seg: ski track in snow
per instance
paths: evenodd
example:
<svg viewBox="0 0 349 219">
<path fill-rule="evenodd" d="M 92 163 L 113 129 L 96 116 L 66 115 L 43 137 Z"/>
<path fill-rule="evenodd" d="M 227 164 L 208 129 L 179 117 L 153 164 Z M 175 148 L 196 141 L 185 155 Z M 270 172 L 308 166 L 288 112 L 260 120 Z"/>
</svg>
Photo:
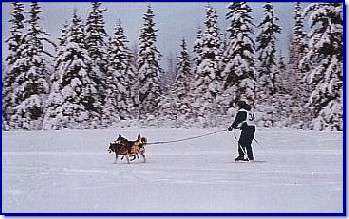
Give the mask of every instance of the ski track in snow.
<svg viewBox="0 0 349 219">
<path fill-rule="evenodd" d="M 23 131 L 3 132 L 3 198 L 3 211 L 8 213 L 17 212 L 137 212 L 229 212 L 342 212 L 343 174 L 342 132 L 322 132 L 285 129 L 257 129 L 256 138 L 260 144 L 253 143 L 257 162 L 251 163 L 233 163 L 236 153 L 236 143 L 231 133 L 225 132 L 197 139 L 176 143 L 146 146 L 147 163 L 142 163 L 142 159 L 135 160 L 128 166 L 125 159 L 114 165 L 115 155 L 107 153 L 108 143 L 121 134 L 132 140 L 140 133 L 148 138 L 149 142 L 180 139 L 214 131 L 214 129 L 186 129 L 152 128 L 136 129 L 127 128 L 123 129 L 42 131 Z"/>
</svg>

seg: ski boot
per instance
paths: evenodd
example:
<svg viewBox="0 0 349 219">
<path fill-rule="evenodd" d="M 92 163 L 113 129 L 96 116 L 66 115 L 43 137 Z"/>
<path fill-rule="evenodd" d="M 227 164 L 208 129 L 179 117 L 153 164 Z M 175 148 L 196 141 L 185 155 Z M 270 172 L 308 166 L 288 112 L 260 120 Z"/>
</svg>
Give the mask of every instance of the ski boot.
<svg viewBox="0 0 349 219">
<path fill-rule="evenodd" d="M 244 156 L 239 156 L 235 158 L 235 162 L 249 162 L 249 159 L 248 158 L 244 158 Z"/>
</svg>

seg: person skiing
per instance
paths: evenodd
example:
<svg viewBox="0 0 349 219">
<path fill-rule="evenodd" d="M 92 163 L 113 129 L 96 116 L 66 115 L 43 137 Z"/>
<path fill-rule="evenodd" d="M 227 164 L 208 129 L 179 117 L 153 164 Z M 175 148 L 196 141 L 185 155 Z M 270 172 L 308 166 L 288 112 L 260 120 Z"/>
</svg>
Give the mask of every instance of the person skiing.
<svg viewBox="0 0 349 219">
<path fill-rule="evenodd" d="M 233 124 L 228 128 L 228 131 L 233 131 L 233 129 L 239 129 L 242 131 L 241 132 L 238 143 L 238 157 L 235 158 L 235 161 L 253 161 L 254 157 L 252 148 L 251 144 L 254 139 L 255 128 L 254 121 L 254 116 L 253 112 L 251 112 L 252 107 L 245 102 L 246 101 L 241 101 L 238 101 L 236 105 L 238 106 L 238 112 L 235 117 Z"/>
</svg>

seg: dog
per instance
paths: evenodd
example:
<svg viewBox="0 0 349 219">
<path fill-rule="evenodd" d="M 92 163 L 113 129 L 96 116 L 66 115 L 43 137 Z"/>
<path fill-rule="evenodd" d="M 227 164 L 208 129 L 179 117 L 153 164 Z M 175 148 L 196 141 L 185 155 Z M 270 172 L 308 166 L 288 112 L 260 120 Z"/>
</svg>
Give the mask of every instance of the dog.
<svg viewBox="0 0 349 219">
<path fill-rule="evenodd" d="M 146 162 L 145 153 L 145 149 L 144 147 L 147 142 L 146 138 L 139 135 L 138 136 L 137 140 L 133 141 L 130 141 L 120 135 L 119 136 L 116 141 L 114 141 L 110 143 L 108 151 L 110 153 L 114 152 L 116 157 L 115 163 L 117 163 L 118 157 L 120 155 L 122 155 L 121 160 L 122 160 L 124 156 L 126 157 L 127 161 L 127 163 L 131 163 L 129 157 L 132 156 L 131 162 L 132 161 L 137 157 L 138 159 L 140 154 L 141 155 L 144 163 Z"/>
</svg>

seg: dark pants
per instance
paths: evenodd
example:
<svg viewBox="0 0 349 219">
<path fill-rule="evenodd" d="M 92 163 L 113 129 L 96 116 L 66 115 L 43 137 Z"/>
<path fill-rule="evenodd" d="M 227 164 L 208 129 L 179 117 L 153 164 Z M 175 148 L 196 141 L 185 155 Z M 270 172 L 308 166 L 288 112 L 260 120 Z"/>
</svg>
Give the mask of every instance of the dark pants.
<svg viewBox="0 0 349 219">
<path fill-rule="evenodd" d="M 238 143 L 238 152 L 240 157 L 243 157 L 246 152 L 249 159 L 250 160 L 254 160 L 254 157 L 252 147 L 251 145 L 254 139 L 255 127 L 253 126 L 248 126 L 244 128 L 243 127 Z M 243 149 L 244 151 L 241 150 Z"/>
</svg>

